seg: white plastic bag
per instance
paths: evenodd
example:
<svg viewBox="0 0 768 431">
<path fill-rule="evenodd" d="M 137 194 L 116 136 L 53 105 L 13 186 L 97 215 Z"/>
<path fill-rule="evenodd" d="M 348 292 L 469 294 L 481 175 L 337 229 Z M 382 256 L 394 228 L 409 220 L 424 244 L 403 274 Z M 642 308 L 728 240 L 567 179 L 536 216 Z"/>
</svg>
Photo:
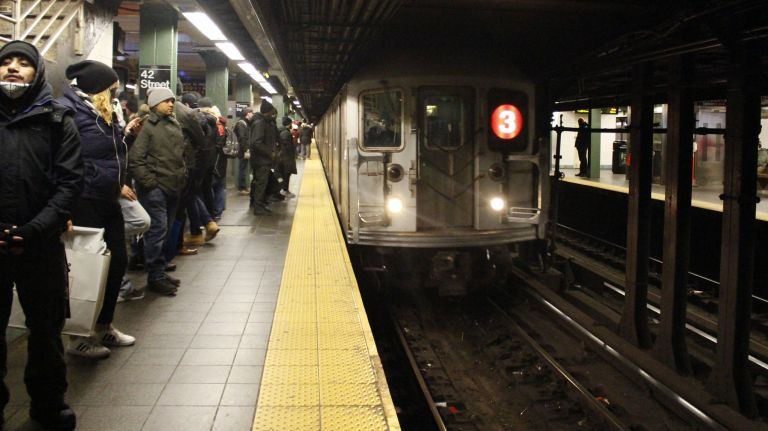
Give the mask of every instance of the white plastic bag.
<svg viewBox="0 0 768 431">
<path fill-rule="evenodd" d="M 103 239 L 104 229 L 80 227 L 75 226 L 73 231 L 62 234 L 61 239 L 64 244 L 69 270 L 69 297 L 70 317 L 66 319 L 65 326 L 62 333 L 72 335 L 89 336 L 93 329 L 103 304 L 104 294 L 111 255 Z M 26 328 L 24 315 L 14 287 L 14 299 L 9 326 L 20 328 Z"/>
</svg>

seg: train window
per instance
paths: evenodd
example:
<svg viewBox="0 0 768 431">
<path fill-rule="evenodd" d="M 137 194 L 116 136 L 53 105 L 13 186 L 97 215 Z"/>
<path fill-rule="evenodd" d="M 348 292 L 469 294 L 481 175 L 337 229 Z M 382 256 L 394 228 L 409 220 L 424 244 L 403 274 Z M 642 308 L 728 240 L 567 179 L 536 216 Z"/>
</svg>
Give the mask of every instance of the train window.
<svg viewBox="0 0 768 431">
<path fill-rule="evenodd" d="M 402 140 L 402 113 L 403 95 L 401 90 L 390 90 L 365 93 L 362 97 L 362 129 L 363 133 L 362 146 L 364 150 L 376 150 L 385 151 L 397 150 L 401 148 Z"/>
<path fill-rule="evenodd" d="M 455 96 L 429 96 L 424 98 L 422 116 L 424 127 L 424 140 L 426 147 L 432 149 L 455 150 L 464 145 L 466 119 L 463 98 Z"/>
</svg>

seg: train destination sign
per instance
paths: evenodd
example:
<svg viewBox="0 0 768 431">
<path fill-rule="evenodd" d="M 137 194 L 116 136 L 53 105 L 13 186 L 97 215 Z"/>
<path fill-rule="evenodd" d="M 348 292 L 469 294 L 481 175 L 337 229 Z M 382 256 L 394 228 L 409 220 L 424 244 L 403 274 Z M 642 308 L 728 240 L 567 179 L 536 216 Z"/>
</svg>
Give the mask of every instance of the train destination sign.
<svg viewBox="0 0 768 431">
<path fill-rule="evenodd" d="M 171 84 L 171 66 L 167 65 L 160 65 L 150 66 L 142 65 L 139 69 L 139 96 L 141 100 L 146 100 L 147 89 L 158 87 L 170 88 Z"/>
<path fill-rule="evenodd" d="M 506 140 L 513 139 L 519 135 L 523 127 L 523 118 L 521 112 L 516 106 L 509 104 L 504 104 L 499 106 L 493 111 L 491 119 L 492 128 L 493 132 L 498 138 Z"/>
</svg>

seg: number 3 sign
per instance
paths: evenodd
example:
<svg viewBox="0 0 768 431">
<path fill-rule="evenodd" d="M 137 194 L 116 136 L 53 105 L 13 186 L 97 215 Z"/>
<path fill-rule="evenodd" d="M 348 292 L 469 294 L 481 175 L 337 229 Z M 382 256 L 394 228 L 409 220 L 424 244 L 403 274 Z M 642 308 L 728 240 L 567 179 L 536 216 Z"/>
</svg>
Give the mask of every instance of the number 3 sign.
<svg viewBox="0 0 768 431">
<path fill-rule="evenodd" d="M 517 137 L 521 132 L 523 125 L 523 118 L 521 112 L 516 106 L 508 104 L 498 106 L 493 112 L 491 119 L 492 129 L 494 133 L 498 138 L 508 140 Z"/>
</svg>

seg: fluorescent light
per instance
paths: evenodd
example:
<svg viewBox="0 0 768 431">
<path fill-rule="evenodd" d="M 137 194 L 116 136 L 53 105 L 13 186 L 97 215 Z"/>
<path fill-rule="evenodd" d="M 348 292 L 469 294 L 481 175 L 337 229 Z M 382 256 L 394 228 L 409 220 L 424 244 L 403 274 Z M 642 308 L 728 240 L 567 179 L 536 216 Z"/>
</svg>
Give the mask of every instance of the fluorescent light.
<svg viewBox="0 0 768 431">
<path fill-rule="evenodd" d="M 238 66 L 247 74 L 252 76 L 254 75 L 258 75 L 259 73 L 257 69 L 250 63 L 246 62 L 241 62 L 243 63 L 238 63 Z"/>
<path fill-rule="evenodd" d="M 261 74 L 257 73 L 258 74 L 254 74 L 250 75 L 254 80 L 260 84 L 265 83 L 267 83 L 266 79 Z"/>
<path fill-rule="evenodd" d="M 127 89 L 134 90 L 136 89 L 136 85 L 128 84 L 126 84 L 125 87 Z"/>
<path fill-rule="evenodd" d="M 268 96 L 261 96 L 261 99 L 266 100 L 271 103 L 272 103 L 272 98 Z"/>
<path fill-rule="evenodd" d="M 271 84 L 264 82 L 266 83 L 259 83 L 263 89 L 273 95 L 278 93 L 277 92 Z"/>
<path fill-rule="evenodd" d="M 203 12 L 186 12 L 182 14 L 205 36 L 214 41 L 226 41 L 227 39 L 216 24 Z"/>
<path fill-rule="evenodd" d="M 215 44 L 217 48 L 218 48 L 231 60 L 236 61 L 240 61 L 246 59 L 242 55 L 238 49 L 233 43 L 229 42 L 216 42 Z"/>
</svg>

